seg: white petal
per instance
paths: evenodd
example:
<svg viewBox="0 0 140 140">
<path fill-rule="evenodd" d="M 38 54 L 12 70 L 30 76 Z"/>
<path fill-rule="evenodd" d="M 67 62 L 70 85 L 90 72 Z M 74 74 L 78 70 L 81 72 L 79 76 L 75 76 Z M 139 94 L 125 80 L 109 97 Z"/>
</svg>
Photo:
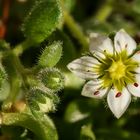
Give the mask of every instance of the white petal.
<svg viewBox="0 0 140 140">
<path fill-rule="evenodd" d="M 132 56 L 132 59 L 137 62 L 138 62 L 138 66 L 135 70 L 135 72 L 140 74 L 140 52 L 138 52 Z"/>
<path fill-rule="evenodd" d="M 113 47 L 111 39 L 105 36 L 97 34 L 98 33 L 91 33 L 90 36 L 90 48 L 89 49 L 92 54 L 94 52 L 101 57 L 104 57 L 104 54 L 102 54 L 106 51 L 108 53 L 113 54 Z"/>
<path fill-rule="evenodd" d="M 140 97 L 140 75 L 138 73 L 136 76 L 136 82 L 132 84 L 130 84 L 127 86 L 129 91 L 130 91 L 131 94 L 137 97 Z"/>
<path fill-rule="evenodd" d="M 108 94 L 107 99 L 108 104 L 110 109 L 117 118 L 120 118 L 124 112 L 125 112 L 129 105 L 131 101 L 131 96 L 129 92 L 125 87 L 122 91 L 123 92 L 120 92 L 115 89 L 111 89 Z"/>
<path fill-rule="evenodd" d="M 83 56 L 85 57 L 82 57 L 73 61 L 70 63 L 69 63 L 67 67 L 68 67 L 68 69 L 78 76 L 83 79 L 88 79 L 86 80 L 90 79 L 93 79 L 98 77 L 99 76 L 95 70 L 95 68 L 99 67 L 97 65 L 101 64 L 95 59 L 95 58 L 87 56 Z"/>
<path fill-rule="evenodd" d="M 135 71 L 137 74 L 140 74 L 140 66 L 136 68 Z"/>
<path fill-rule="evenodd" d="M 122 28 L 119 32 L 118 31 L 114 39 L 115 43 L 115 49 L 118 53 L 121 52 L 121 51 L 126 49 L 128 54 L 131 55 L 129 54 L 133 54 L 132 53 L 136 48 L 136 43 L 133 38 L 128 35 Z"/>
<path fill-rule="evenodd" d="M 133 60 L 139 62 L 140 64 L 140 52 L 139 51 L 133 55 L 132 58 Z"/>
<path fill-rule="evenodd" d="M 102 89 L 104 88 L 100 88 L 102 84 L 102 81 L 97 80 L 95 81 L 91 81 L 87 82 L 83 88 L 82 93 L 81 93 L 83 96 L 95 98 L 101 99 L 102 98 L 107 94 L 108 89 L 106 88 Z"/>
</svg>

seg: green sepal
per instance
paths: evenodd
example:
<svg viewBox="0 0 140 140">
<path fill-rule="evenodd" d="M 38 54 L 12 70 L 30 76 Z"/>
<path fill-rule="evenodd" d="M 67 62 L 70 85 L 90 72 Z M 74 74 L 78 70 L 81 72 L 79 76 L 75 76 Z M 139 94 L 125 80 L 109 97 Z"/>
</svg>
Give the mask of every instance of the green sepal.
<svg viewBox="0 0 140 140">
<path fill-rule="evenodd" d="M 37 102 L 33 100 L 29 100 L 28 103 L 29 101 L 29 105 L 32 111 L 33 110 L 40 111 L 40 108 Z"/>
<path fill-rule="evenodd" d="M 45 92 L 44 91 L 37 88 L 32 88 L 29 93 L 31 95 L 28 95 L 32 97 L 29 97 L 33 99 L 31 100 L 39 101 L 37 102 L 44 103 L 45 105 L 46 101 L 44 96 Z"/>
<path fill-rule="evenodd" d="M 41 86 L 43 87 L 35 87 L 29 90 L 29 92 L 26 98 L 29 106 L 33 112 L 34 111 L 45 112 L 47 113 L 48 112 L 52 112 L 56 110 L 56 104 L 58 103 L 58 99 L 54 93 L 50 90 L 48 88 Z"/>
<path fill-rule="evenodd" d="M 46 101 L 43 94 L 36 94 L 35 97 L 36 100 L 41 103 L 45 104 L 46 102 Z"/>
</svg>

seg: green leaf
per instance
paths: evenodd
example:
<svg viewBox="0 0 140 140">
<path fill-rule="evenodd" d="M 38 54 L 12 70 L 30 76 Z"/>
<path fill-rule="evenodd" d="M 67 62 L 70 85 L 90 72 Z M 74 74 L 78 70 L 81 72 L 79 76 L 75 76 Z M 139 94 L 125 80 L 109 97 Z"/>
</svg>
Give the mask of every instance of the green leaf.
<svg viewBox="0 0 140 140">
<path fill-rule="evenodd" d="M 89 113 L 90 108 L 88 104 L 85 103 L 87 102 L 80 100 L 76 100 L 74 101 L 69 104 L 65 113 L 65 120 L 70 123 L 74 123 L 85 119 L 89 117 L 90 115 L 90 111 Z M 88 107 L 88 111 L 87 109 Z"/>
<path fill-rule="evenodd" d="M 140 1 L 139 0 L 135 0 L 132 6 L 133 11 L 134 11 L 139 14 L 140 14 Z"/>
<path fill-rule="evenodd" d="M 22 30 L 27 38 L 29 38 L 34 42 L 39 43 L 46 39 L 54 30 L 59 27 L 62 22 L 62 12 L 59 0 L 39 0 L 41 1 L 37 1 L 31 10 L 31 11 L 25 19 L 25 20 L 22 26 Z"/>
<path fill-rule="evenodd" d="M 55 42 L 52 43 L 52 44 L 45 48 L 42 54 L 39 59 L 38 65 L 42 67 L 52 67 L 56 65 L 60 59 L 62 54 L 62 43 L 59 41 Z"/>
<path fill-rule="evenodd" d="M 81 128 L 80 136 L 80 140 L 95 140 L 95 136 L 92 130 L 92 129 L 91 125 L 83 125 Z"/>
<path fill-rule="evenodd" d="M 21 113 L 2 113 L 1 116 L 2 121 L 2 125 L 15 126 L 21 126 L 30 130 L 38 137 L 35 139 L 40 140 L 58 140 L 58 138 L 57 134 L 56 129 L 52 121 L 48 116 L 39 114 L 35 114 L 38 116 L 36 118 L 33 116 L 29 114 Z"/>
<path fill-rule="evenodd" d="M 106 140 L 130 140 L 134 139 L 135 140 L 139 140 L 140 138 L 140 137 L 139 133 L 134 132 L 130 131 L 128 131 L 116 128 L 111 127 L 111 129 L 109 128 L 110 129 L 106 128 L 101 128 L 97 130 L 96 131 L 96 135 L 97 139 L 104 138 Z"/>
</svg>

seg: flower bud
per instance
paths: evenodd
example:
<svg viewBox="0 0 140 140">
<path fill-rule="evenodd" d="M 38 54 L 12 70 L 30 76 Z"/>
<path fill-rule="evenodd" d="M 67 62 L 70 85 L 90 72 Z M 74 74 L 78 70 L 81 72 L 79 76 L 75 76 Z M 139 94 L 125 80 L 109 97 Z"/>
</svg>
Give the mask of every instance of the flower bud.
<svg viewBox="0 0 140 140">
<path fill-rule="evenodd" d="M 54 43 L 48 46 L 44 49 L 42 54 L 39 59 L 38 65 L 42 67 L 52 67 L 56 65 L 60 59 L 62 54 L 62 43 L 59 41 L 55 42 L 57 41 L 53 42 Z"/>
<path fill-rule="evenodd" d="M 46 112 L 55 111 L 56 108 L 55 107 L 56 101 L 59 101 L 54 98 L 57 98 L 53 96 L 55 96 L 52 91 L 51 91 L 46 88 L 34 87 L 36 88 L 32 88 L 29 92 L 27 99 L 28 102 L 30 107 L 31 107 L 31 109 L 42 112 Z"/>
<path fill-rule="evenodd" d="M 43 70 L 39 72 L 38 78 L 44 85 L 45 86 L 50 89 L 54 91 L 58 91 L 62 89 L 64 85 L 64 77 L 58 69 L 54 68 L 49 68 L 51 69 L 43 69 Z"/>
</svg>

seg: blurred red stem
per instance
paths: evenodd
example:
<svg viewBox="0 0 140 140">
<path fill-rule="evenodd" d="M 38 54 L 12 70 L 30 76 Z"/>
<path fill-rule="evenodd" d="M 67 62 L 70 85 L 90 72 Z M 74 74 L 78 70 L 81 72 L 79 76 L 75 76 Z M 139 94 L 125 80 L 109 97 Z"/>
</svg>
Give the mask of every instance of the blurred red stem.
<svg viewBox="0 0 140 140">
<path fill-rule="evenodd" d="M 10 2 L 10 0 L 3 0 L 3 13 L 2 11 L 3 14 L 1 19 L 0 20 L 0 39 L 3 39 L 5 37 L 6 31 L 6 27 L 9 16 Z"/>
</svg>

